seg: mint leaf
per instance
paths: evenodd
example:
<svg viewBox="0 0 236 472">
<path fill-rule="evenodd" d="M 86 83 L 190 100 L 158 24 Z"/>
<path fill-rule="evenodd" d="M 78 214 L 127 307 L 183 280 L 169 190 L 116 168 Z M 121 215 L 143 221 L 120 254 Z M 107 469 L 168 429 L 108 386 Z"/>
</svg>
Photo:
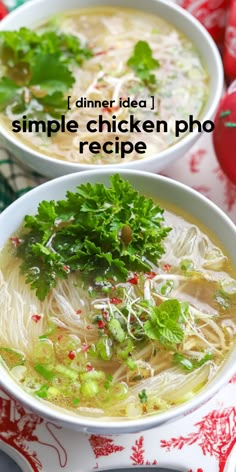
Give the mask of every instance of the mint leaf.
<svg viewBox="0 0 236 472">
<path fill-rule="evenodd" d="M 160 330 L 157 324 L 149 320 L 144 323 L 144 332 L 148 338 L 155 340 L 159 340 L 160 336 Z"/>
<path fill-rule="evenodd" d="M 149 339 L 154 339 L 158 341 L 167 347 L 173 344 L 178 344 L 182 342 L 184 338 L 184 331 L 180 324 L 182 320 L 182 308 L 181 304 L 178 300 L 174 299 L 170 299 L 163 302 L 158 306 L 153 307 L 150 315 L 150 319 L 144 323 L 144 332 Z"/>
<path fill-rule="evenodd" d="M 172 321 L 177 321 L 179 318 L 181 314 L 181 307 L 180 302 L 176 299 L 170 299 L 170 300 L 163 301 L 159 307 L 160 312 L 167 312 L 169 317 Z"/>
<path fill-rule="evenodd" d="M 184 338 L 184 332 L 182 328 L 175 322 L 171 320 L 167 320 L 165 327 L 161 328 L 160 331 L 160 336 L 161 336 L 160 340 L 162 343 L 162 339 L 163 337 L 165 343 L 167 342 L 166 341 L 170 343 L 178 344 L 182 342 Z"/>
</svg>

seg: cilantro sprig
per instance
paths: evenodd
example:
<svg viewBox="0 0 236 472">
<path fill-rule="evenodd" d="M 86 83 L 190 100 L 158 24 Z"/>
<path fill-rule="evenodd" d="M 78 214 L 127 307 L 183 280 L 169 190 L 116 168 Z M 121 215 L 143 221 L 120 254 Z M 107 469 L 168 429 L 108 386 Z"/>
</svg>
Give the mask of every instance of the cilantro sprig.
<svg viewBox="0 0 236 472">
<path fill-rule="evenodd" d="M 57 117 L 66 110 L 66 101 L 64 97 L 75 81 L 74 77 L 71 70 L 71 66 L 76 65 L 81 65 L 85 59 L 89 59 L 92 55 L 92 51 L 86 47 L 82 47 L 78 38 L 71 34 L 57 33 L 53 31 L 36 32 L 24 27 L 17 31 L 4 31 L 0 33 L 0 53 L 4 74 L 0 81 L 0 111 L 4 110 L 9 105 L 13 105 L 13 112 L 20 113 L 24 113 L 30 102 L 39 104 L 42 111 L 51 115 Z"/>
<path fill-rule="evenodd" d="M 146 271 L 151 269 L 147 260 L 156 264 L 165 251 L 163 241 L 171 229 L 163 225 L 163 210 L 150 199 L 138 193 L 127 180 L 123 179 L 118 173 L 110 178 L 111 183 L 109 188 L 102 184 L 83 184 L 77 188 L 76 192 L 68 192 L 65 199 L 57 202 L 53 201 L 44 201 L 39 204 L 37 216 L 26 216 L 24 224 L 26 231 L 23 240 L 17 250 L 17 256 L 22 259 L 21 269 L 32 289 L 36 289 L 36 294 L 40 300 L 44 299 L 52 287 L 56 286 L 58 278 L 67 278 L 69 272 L 74 272 L 78 271 L 93 278 L 105 274 L 105 278 L 114 277 L 120 280 L 126 280 L 130 271 Z M 128 226 L 130 230 L 128 241 L 124 236 L 123 228 Z"/>
<path fill-rule="evenodd" d="M 139 40 L 135 45 L 134 49 L 133 54 L 128 60 L 127 65 L 133 69 L 138 77 L 142 80 L 143 84 L 152 90 L 156 85 L 156 78 L 152 71 L 160 67 L 159 61 L 154 58 L 152 54 L 152 51 L 148 43 L 145 41 Z"/>
</svg>

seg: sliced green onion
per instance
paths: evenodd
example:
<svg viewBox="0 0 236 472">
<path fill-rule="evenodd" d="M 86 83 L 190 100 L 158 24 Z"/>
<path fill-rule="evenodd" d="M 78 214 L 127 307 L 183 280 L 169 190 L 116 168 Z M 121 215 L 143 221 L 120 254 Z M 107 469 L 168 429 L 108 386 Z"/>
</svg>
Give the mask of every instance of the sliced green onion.
<svg viewBox="0 0 236 472">
<path fill-rule="evenodd" d="M 181 261 L 180 268 L 181 270 L 186 272 L 192 270 L 193 270 L 194 266 L 192 260 L 188 259 L 184 259 Z"/>
<path fill-rule="evenodd" d="M 25 361 L 25 358 L 23 354 L 10 348 L 0 347 L 0 355 L 8 367 L 10 369 L 11 369 L 16 366 L 21 365 L 23 365 Z"/>
<path fill-rule="evenodd" d="M 109 331 L 112 335 L 114 339 L 120 343 L 124 342 L 126 336 L 125 332 L 121 326 L 120 322 L 116 319 L 114 318 L 108 322 L 108 329 Z"/>
<path fill-rule="evenodd" d="M 41 398 L 47 398 L 48 394 L 48 388 L 50 388 L 46 385 L 42 385 L 40 389 L 35 392 L 36 395 Z"/>
<path fill-rule="evenodd" d="M 48 369 L 41 364 L 40 363 L 36 363 L 34 366 L 34 370 L 39 374 L 46 380 L 50 382 L 54 379 L 55 375 L 56 374 L 52 371 Z"/>
<path fill-rule="evenodd" d="M 46 339 L 41 339 L 36 345 L 34 349 L 34 360 L 38 363 L 47 365 L 53 365 L 55 361 L 54 348 L 53 344 L 51 340 L 44 338 Z"/>
<path fill-rule="evenodd" d="M 81 394 L 86 398 L 91 398 L 97 395 L 99 391 L 99 387 L 96 381 L 92 380 L 89 380 L 87 381 L 81 385 Z"/>
<path fill-rule="evenodd" d="M 97 344 L 97 350 L 100 357 L 104 360 L 110 360 L 112 356 L 112 340 L 106 335 L 100 338 Z"/>
<path fill-rule="evenodd" d="M 50 386 L 47 391 L 48 396 L 49 398 L 53 398 L 61 394 L 60 390 L 55 387 Z"/>
<path fill-rule="evenodd" d="M 73 405 L 76 406 L 80 403 L 80 399 L 78 398 L 74 398 L 72 402 Z"/>
<path fill-rule="evenodd" d="M 55 370 L 59 373 L 68 378 L 72 380 L 76 380 L 78 377 L 78 372 L 73 369 L 67 367 L 61 364 L 57 364 L 59 365 L 56 365 Z"/>
<path fill-rule="evenodd" d="M 102 371 L 97 371 L 94 369 L 88 372 L 85 372 L 80 375 L 80 378 L 82 382 L 88 380 L 92 379 L 93 380 L 105 380 L 105 373 Z"/>
<path fill-rule="evenodd" d="M 118 348 L 117 349 L 117 357 L 123 360 L 126 360 L 132 351 L 134 346 L 132 341 L 129 337 L 124 343 L 120 344 Z"/>
<path fill-rule="evenodd" d="M 112 386 L 111 391 L 111 395 L 115 398 L 119 400 L 121 400 L 125 398 L 127 396 L 128 392 L 128 385 L 123 382 L 119 383 L 117 383 Z"/>
</svg>

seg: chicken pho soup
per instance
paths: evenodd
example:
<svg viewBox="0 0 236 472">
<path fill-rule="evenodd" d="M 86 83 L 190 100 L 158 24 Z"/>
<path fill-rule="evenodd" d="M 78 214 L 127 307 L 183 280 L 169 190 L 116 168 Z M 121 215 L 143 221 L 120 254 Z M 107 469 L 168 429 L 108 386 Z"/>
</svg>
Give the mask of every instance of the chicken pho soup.
<svg viewBox="0 0 236 472">
<path fill-rule="evenodd" d="M 226 254 L 198 224 L 176 210 L 163 206 L 134 190 L 130 183 L 117 175 L 112 175 L 109 188 L 99 184 L 83 184 L 60 201 L 41 201 L 36 216 L 26 216 L 22 226 L 1 251 L 0 262 L 0 359 L 13 378 L 26 392 L 44 402 L 48 402 L 79 415 L 110 419 L 133 419 L 167 410 L 190 399 L 212 380 L 222 366 L 235 344 L 236 318 L 235 312 L 236 296 L 235 272 Z"/>
<path fill-rule="evenodd" d="M 0 99 L 2 123 L 13 129 L 12 133 L 31 147 L 45 154 L 75 163 L 98 164 L 118 164 L 132 160 L 141 159 L 159 153 L 175 143 L 185 134 L 176 137 L 175 126 L 176 120 L 188 120 L 191 114 L 194 120 L 200 117 L 208 98 L 209 84 L 208 73 L 195 47 L 190 40 L 172 26 L 156 16 L 141 11 L 111 7 L 98 7 L 84 9 L 57 16 L 33 31 L 26 28 L 17 31 L 0 33 L 1 84 L 6 94 Z M 63 114 L 67 122 L 73 120 L 79 127 L 52 132 L 50 137 L 45 130 L 43 122 L 54 119 L 60 122 Z M 123 156 L 121 142 L 130 142 L 129 151 Z M 140 142 L 145 144 L 145 148 L 137 146 Z M 86 125 L 92 120 L 91 127 Z"/>
</svg>

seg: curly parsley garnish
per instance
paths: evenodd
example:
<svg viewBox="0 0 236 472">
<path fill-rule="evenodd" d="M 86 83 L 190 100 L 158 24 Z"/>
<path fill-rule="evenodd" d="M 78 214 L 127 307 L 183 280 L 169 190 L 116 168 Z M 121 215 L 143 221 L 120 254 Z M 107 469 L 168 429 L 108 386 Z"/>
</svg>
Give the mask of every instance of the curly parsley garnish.
<svg viewBox="0 0 236 472">
<path fill-rule="evenodd" d="M 150 199 L 138 193 L 130 183 L 116 174 L 111 177 L 111 183 L 110 187 L 100 184 L 83 184 L 78 187 L 76 192 L 67 192 L 66 199 L 57 202 L 53 201 L 44 201 L 39 204 L 37 216 L 26 216 L 24 225 L 27 230 L 23 240 L 17 249 L 17 256 L 23 259 L 21 270 L 26 275 L 26 280 L 36 292 L 39 299 L 43 300 L 49 292 L 51 288 L 56 286 L 58 278 L 67 278 L 69 272 L 79 271 L 92 277 L 102 274 L 105 278 L 114 277 L 120 280 L 127 280 L 129 271 L 145 271 L 150 270 L 149 260 L 155 264 L 164 252 L 163 241 L 171 229 L 162 225 L 163 221 L 163 210 Z M 125 239 L 123 228 L 129 226 L 129 238 Z"/>
</svg>

